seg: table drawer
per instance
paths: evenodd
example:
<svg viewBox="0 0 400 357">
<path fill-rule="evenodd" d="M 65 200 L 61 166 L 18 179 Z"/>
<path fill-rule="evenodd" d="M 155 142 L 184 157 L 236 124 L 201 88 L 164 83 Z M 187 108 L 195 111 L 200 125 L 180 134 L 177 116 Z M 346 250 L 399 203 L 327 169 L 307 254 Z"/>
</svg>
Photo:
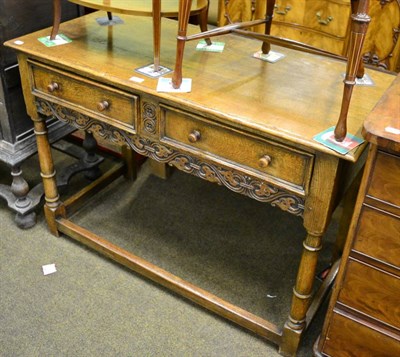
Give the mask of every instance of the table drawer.
<svg viewBox="0 0 400 357">
<path fill-rule="evenodd" d="M 396 156 L 380 151 L 379 150 L 375 163 L 375 168 L 373 172 L 367 194 L 368 195 L 379 200 L 395 206 L 400 210 L 400 180 L 399 176 L 400 168 L 400 157 Z"/>
<path fill-rule="evenodd" d="M 357 232 L 357 236 L 353 244 L 353 250 L 369 256 L 373 258 L 396 267 L 400 272 L 400 217 L 395 216 L 366 206 L 363 206 Z"/>
<path fill-rule="evenodd" d="M 108 87 L 96 82 L 68 73 L 48 68 L 45 66 L 34 63 L 30 63 L 33 87 L 33 94 L 39 97 L 64 105 L 71 106 L 76 110 L 95 118 L 102 120 L 110 120 L 129 129 L 135 129 L 138 114 L 138 97 L 113 88 Z"/>
<path fill-rule="evenodd" d="M 254 137 L 246 133 L 211 122 L 203 118 L 169 107 L 161 106 L 162 111 L 161 141 L 179 149 L 187 149 L 200 153 L 207 158 L 216 158 L 234 166 L 240 165 L 240 171 L 247 170 L 265 180 L 271 179 L 294 190 L 302 195 L 307 189 L 313 162 L 313 155 L 281 144 Z"/>
<path fill-rule="evenodd" d="M 343 284 L 339 292 L 338 301 L 346 305 L 372 317 L 390 325 L 400 329 L 400 278 L 362 263 L 349 259 L 348 266 L 344 278 Z"/>
<path fill-rule="evenodd" d="M 326 355 L 333 357 L 382 357 L 391 357 L 400 355 L 400 336 L 392 337 L 388 334 L 382 333 L 358 322 L 334 312 L 332 318 L 323 347 L 322 352 Z"/>
</svg>

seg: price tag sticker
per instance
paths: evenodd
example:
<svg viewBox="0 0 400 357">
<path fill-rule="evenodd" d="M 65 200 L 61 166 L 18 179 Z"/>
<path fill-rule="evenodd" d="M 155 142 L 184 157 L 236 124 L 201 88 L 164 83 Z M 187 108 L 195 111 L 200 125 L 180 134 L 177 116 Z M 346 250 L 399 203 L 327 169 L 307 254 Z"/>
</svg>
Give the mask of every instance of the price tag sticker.
<svg viewBox="0 0 400 357">
<path fill-rule="evenodd" d="M 57 271 L 56 268 L 55 264 L 46 264 L 48 265 L 43 265 L 42 267 L 43 275 L 48 275 L 56 272 Z"/>
</svg>

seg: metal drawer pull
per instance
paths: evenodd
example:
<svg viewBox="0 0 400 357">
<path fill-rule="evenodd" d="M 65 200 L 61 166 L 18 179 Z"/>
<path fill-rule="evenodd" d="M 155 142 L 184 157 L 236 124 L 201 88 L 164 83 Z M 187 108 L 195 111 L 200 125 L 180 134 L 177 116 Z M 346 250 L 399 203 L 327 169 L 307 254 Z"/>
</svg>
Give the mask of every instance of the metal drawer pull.
<svg viewBox="0 0 400 357">
<path fill-rule="evenodd" d="M 272 159 L 271 158 L 269 155 L 264 155 L 263 157 L 259 159 L 258 163 L 261 168 L 265 168 L 269 166 L 271 162 Z"/>
<path fill-rule="evenodd" d="M 291 6 L 286 6 L 284 10 L 279 10 L 279 8 L 280 6 L 276 4 L 275 6 L 274 4 L 275 12 L 275 13 L 281 15 L 285 15 L 291 10 Z"/>
<path fill-rule="evenodd" d="M 318 23 L 322 25 L 328 25 L 334 18 L 332 16 L 328 16 L 325 20 L 321 19 L 321 12 L 317 12 L 316 14 L 317 20 L 318 18 Z"/>
<path fill-rule="evenodd" d="M 60 87 L 58 83 L 54 82 L 50 83 L 47 87 L 47 88 L 49 92 L 53 92 L 60 89 Z"/>
<path fill-rule="evenodd" d="M 104 100 L 105 101 L 100 101 L 97 105 L 97 109 L 100 111 L 102 111 L 106 110 L 110 107 L 110 103 Z"/>
<path fill-rule="evenodd" d="M 200 131 L 196 130 L 193 130 L 188 136 L 188 140 L 192 143 L 194 143 L 200 140 L 201 136 L 201 135 Z"/>
</svg>

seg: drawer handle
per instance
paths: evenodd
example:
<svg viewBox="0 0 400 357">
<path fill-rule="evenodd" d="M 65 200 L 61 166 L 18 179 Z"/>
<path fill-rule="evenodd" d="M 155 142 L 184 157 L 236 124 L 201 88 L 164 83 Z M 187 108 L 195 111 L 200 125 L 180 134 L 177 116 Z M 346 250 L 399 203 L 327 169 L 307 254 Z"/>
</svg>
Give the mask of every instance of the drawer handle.
<svg viewBox="0 0 400 357">
<path fill-rule="evenodd" d="M 97 109 L 100 111 L 104 111 L 108 109 L 109 109 L 110 105 L 110 103 L 109 102 L 104 100 L 105 101 L 100 101 L 97 105 Z"/>
<path fill-rule="evenodd" d="M 269 155 L 264 155 L 263 157 L 259 159 L 258 163 L 261 168 L 265 168 L 269 166 L 271 162 L 272 159 L 271 158 Z"/>
<path fill-rule="evenodd" d="M 47 87 L 47 88 L 49 92 L 53 92 L 59 90 L 60 88 L 59 84 L 55 82 L 50 83 Z"/>
<path fill-rule="evenodd" d="M 201 135 L 200 131 L 196 130 L 193 130 L 188 136 L 188 138 L 189 142 L 194 143 L 200 140 L 201 136 Z"/>
<path fill-rule="evenodd" d="M 281 15 L 285 15 L 291 10 L 291 6 L 286 6 L 284 10 L 279 10 L 280 5 L 275 4 L 274 6 L 275 10 L 275 13 Z"/>
<path fill-rule="evenodd" d="M 328 25 L 334 18 L 332 16 L 328 16 L 324 21 L 321 17 L 321 12 L 317 12 L 316 15 L 319 24 L 327 26 L 325 25 Z"/>
</svg>

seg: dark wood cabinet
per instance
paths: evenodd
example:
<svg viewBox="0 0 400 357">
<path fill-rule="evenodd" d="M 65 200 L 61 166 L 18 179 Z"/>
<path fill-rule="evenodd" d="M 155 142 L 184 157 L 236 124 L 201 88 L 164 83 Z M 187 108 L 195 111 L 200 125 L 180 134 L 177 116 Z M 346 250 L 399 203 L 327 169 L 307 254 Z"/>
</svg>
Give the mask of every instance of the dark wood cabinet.
<svg viewBox="0 0 400 357">
<path fill-rule="evenodd" d="M 23 177 L 20 168 L 21 163 L 26 159 L 36 153 L 36 142 L 33 130 L 33 123 L 26 113 L 26 109 L 22 93 L 19 71 L 15 51 L 2 45 L 5 41 L 52 25 L 52 1 L 46 0 L 34 0 L 30 1 L 18 0 L 1 0 L 0 5 L 0 131 L 0 160 L 10 166 L 13 178 L 12 187 L 0 184 L 0 196 L 7 200 L 10 208 L 17 212 L 17 223 L 22 227 L 27 227 L 34 224 L 34 216 L 35 200 L 28 195 L 29 189 Z M 48 122 L 48 132 L 50 141 L 53 142 L 71 132 L 71 128 L 51 118 Z M 77 17 L 80 11 L 79 7 L 63 0 L 63 21 Z"/>
<path fill-rule="evenodd" d="M 315 351 L 317 356 L 345 357 L 350 356 L 384 356 L 391 357 L 400 355 L 400 129 L 399 125 L 400 103 L 400 75 L 364 123 L 364 134 L 370 143 L 370 147 L 363 178 L 347 242 L 322 333 Z"/>
</svg>

